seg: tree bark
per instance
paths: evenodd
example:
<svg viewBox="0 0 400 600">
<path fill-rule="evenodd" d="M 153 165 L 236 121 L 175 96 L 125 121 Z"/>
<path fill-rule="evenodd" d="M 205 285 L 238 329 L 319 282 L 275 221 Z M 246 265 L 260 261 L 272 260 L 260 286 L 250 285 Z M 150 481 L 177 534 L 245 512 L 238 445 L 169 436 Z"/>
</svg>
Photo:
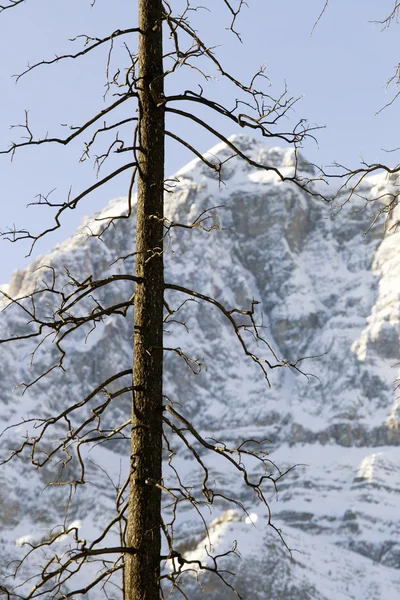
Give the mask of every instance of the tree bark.
<svg viewBox="0 0 400 600">
<path fill-rule="evenodd" d="M 133 393 L 130 468 L 130 488 L 127 533 L 127 545 L 138 549 L 137 554 L 125 556 L 125 600 L 158 600 L 160 596 L 159 586 L 161 541 L 161 491 L 155 484 L 161 482 L 162 468 L 162 430 L 163 306 L 163 201 L 164 179 L 164 109 L 160 102 L 163 94 L 162 0 L 139 0 L 139 49 L 138 53 L 139 85 L 139 133 L 136 256 L 136 274 L 143 282 L 137 284 L 135 296 L 133 380 L 135 389 Z"/>
</svg>

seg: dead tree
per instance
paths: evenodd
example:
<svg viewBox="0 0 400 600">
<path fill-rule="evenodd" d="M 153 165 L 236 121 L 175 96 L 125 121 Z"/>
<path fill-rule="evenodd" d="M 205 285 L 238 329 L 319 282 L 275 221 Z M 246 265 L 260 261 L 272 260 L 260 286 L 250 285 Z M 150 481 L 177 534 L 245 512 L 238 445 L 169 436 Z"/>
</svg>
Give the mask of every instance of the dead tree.
<svg viewBox="0 0 400 600">
<path fill-rule="evenodd" d="M 198 448 L 224 458 L 264 504 L 274 529 L 264 487 L 269 483 L 274 490 L 283 474 L 262 449 L 249 449 L 246 442 L 235 448 L 206 440 L 163 393 L 163 353 L 176 352 L 194 372 L 200 365 L 178 348 L 165 348 L 163 341 L 163 326 L 178 313 L 168 302 L 167 290 L 183 295 L 181 306 L 189 299 L 204 302 L 229 322 L 246 357 L 261 369 L 267 383 L 270 369 L 281 368 L 300 370 L 300 363 L 280 360 L 260 331 L 255 301 L 248 307 L 226 307 L 219 299 L 163 280 L 163 239 L 172 227 L 200 228 L 205 232 L 218 226 L 207 221 L 211 214 L 202 214 L 193 223 L 173 223 L 164 218 L 164 143 L 166 135 L 190 150 L 223 180 L 223 164 L 202 155 L 194 144 L 166 128 L 165 121 L 171 115 L 196 123 L 228 146 L 232 157 L 236 156 L 315 196 L 311 180 L 299 175 L 296 164 L 291 174 L 282 173 L 277 166 L 255 162 L 219 131 L 220 118 L 267 139 L 291 144 L 295 151 L 314 130 L 301 121 L 287 131 L 279 126 L 296 101 L 285 90 L 278 96 L 271 95 L 263 68 L 245 84 L 224 69 L 214 50 L 207 47 L 188 19 L 197 8 L 187 1 L 183 12 L 177 15 L 168 0 L 138 0 L 138 26 L 117 30 L 102 38 L 86 35 L 77 38 L 84 46 L 76 52 L 40 62 L 28 68 L 20 77 L 39 67 L 78 58 L 108 45 L 107 86 L 115 94 L 112 102 L 64 138 L 34 135 L 27 117 L 22 126 L 24 137 L 2 152 L 12 156 L 26 147 L 48 144 L 67 145 L 78 137 L 84 141 L 84 157 L 90 157 L 100 137 L 106 140 L 102 153 L 94 156 L 98 167 L 104 169 L 112 153 L 128 160 L 77 195 L 57 202 L 48 196 L 40 196 L 38 202 L 55 209 L 54 223 L 38 233 L 13 228 L 2 233 L 9 241 L 30 240 L 32 248 L 40 237 L 61 227 L 63 214 L 105 183 L 128 170 L 132 173 L 125 216 L 108 217 L 94 235 L 101 237 L 118 225 L 120 218 L 131 218 L 134 186 L 137 182 L 135 273 L 114 273 L 102 278 L 88 277 L 80 281 L 68 271 L 59 284 L 58 274 L 47 268 L 46 283 L 23 298 L 7 297 L 10 306 L 23 312 L 29 325 L 26 331 L 1 340 L 3 344 L 31 338 L 40 346 L 50 339 L 58 348 L 58 360 L 25 385 L 26 390 L 64 364 L 66 338 L 81 328 L 94 327 L 106 316 L 134 314 L 133 366 L 104 379 L 87 395 L 51 417 L 32 416 L 35 430 L 3 460 L 3 464 L 19 456 L 29 457 L 34 467 L 43 467 L 56 455 L 64 456 L 56 483 L 75 487 L 85 482 L 86 459 L 84 448 L 128 436 L 130 440 L 130 469 L 125 483 L 116 490 L 116 511 L 96 540 L 82 540 L 76 528 L 62 530 L 49 539 L 33 544 L 14 572 L 19 583 L 24 580 L 24 566 L 31 555 L 46 549 L 47 557 L 30 590 L 1 583 L 0 594 L 7 598 L 77 598 L 107 585 L 123 572 L 121 594 L 125 600 L 155 600 L 163 596 L 166 582 L 187 598 L 180 579 L 184 570 L 207 570 L 232 587 L 218 563 L 220 557 L 210 557 L 211 564 L 188 560 L 174 546 L 174 523 L 182 502 L 192 505 L 202 520 L 201 503 L 212 505 L 217 496 L 210 483 L 208 470 Z M 207 82 L 207 64 L 231 85 L 235 95 L 229 108 L 206 96 L 202 88 L 165 95 L 164 80 L 179 68 L 195 68 Z M 171 465 L 174 454 L 171 436 L 187 449 L 203 472 L 199 499 L 178 476 L 171 487 L 164 482 L 162 472 L 163 446 Z M 128 393 L 132 395 L 132 417 L 108 429 L 103 421 L 113 399 Z M 104 288 L 122 281 L 131 288 L 124 301 L 108 305 L 101 296 Z M 239 37 L 235 27 L 245 1 L 221 0 L 229 15 L 231 32 Z M 116 39 L 123 40 L 130 62 L 110 73 Z M 245 459 L 258 461 L 263 471 L 257 480 L 250 478 Z M 65 534 L 72 539 L 69 552 L 57 553 L 54 543 Z M 263 351 L 256 355 L 242 333 L 250 330 Z M 48 305 L 56 306 L 51 315 L 43 315 L 38 308 L 42 297 L 49 298 Z M 169 523 L 162 517 L 161 496 L 170 496 Z M 97 571 L 90 581 L 80 584 L 85 568 L 95 564 Z M 197 107 L 208 109 L 215 118 L 216 125 L 196 114 Z M 118 529 L 121 544 L 108 546 L 109 534 Z M 68 479 L 68 464 L 74 460 L 79 473 Z M 23 0 L 10 0 L 0 10 L 17 7 Z M 238 499 L 223 496 L 224 500 L 244 510 Z M 132 49 L 131 37 L 138 38 L 137 50 Z M 169 551 L 162 555 L 162 537 Z M 82 410 L 90 406 L 89 416 Z"/>
<path fill-rule="evenodd" d="M 163 347 L 163 241 L 164 143 L 165 121 L 164 117 L 162 19 L 163 6 L 161 0 L 139 3 L 139 30 L 145 34 L 139 36 L 138 63 L 138 94 L 139 116 L 138 143 L 140 150 L 138 156 L 137 230 L 136 241 L 136 276 L 138 281 L 135 292 L 133 379 L 134 390 L 132 407 L 130 484 L 127 533 L 127 545 L 141 550 L 136 554 L 127 555 L 125 567 L 125 593 L 127 599 L 150 597 L 156 599 L 159 595 L 161 541 L 161 490 L 155 483 L 160 484 L 162 479 Z"/>
</svg>

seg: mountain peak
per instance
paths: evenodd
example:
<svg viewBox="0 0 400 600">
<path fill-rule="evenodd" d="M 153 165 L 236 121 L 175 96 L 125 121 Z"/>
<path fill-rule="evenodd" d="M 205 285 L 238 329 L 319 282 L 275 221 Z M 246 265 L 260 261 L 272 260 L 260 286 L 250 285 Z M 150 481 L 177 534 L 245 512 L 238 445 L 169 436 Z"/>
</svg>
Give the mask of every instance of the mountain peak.
<svg viewBox="0 0 400 600">
<path fill-rule="evenodd" d="M 305 160 L 300 152 L 296 151 L 291 147 L 283 148 L 276 146 L 268 146 L 265 139 L 260 139 L 244 134 L 235 134 L 228 138 L 228 144 L 224 142 L 219 143 L 203 154 L 204 158 L 213 165 L 222 165 L 220 175 L 214 171 L 200 158 L 194 159 L 176 173 L 176 177 L 185 177 L 196 180 L 205 177 L 213 179 L 220 178 L 223 182 L 231 179 L 234 175 L 248 178 L 251 173 L 262 171 L 268 174 L 268 169 L 278 169 L 284 176 L 289 177 L 294 176 L 294 169 L 296 165 L 300 176 L 302 174 L 309 176 L 314 174 L 314 167 Z M 247 157 L 253 164 L 247 163 L 236 153 L 234 148 Z M 254 163 L 260 164 L 260 169 Z"/>
</svg>

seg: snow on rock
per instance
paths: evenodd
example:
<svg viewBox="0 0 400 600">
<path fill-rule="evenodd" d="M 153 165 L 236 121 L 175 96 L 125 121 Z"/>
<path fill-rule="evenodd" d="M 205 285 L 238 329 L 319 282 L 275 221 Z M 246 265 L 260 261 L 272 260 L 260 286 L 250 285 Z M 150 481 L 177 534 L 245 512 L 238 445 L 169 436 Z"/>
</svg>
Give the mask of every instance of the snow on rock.
<svg viewBox="0 0 400 600">
<path fill-rule="evenodd" d="M 194 376 L 177 356 L 166 355 L 165 392 L 204 435 L 234 446 L 246 438 L 268 438 L 272 460 L 283 469 L 298 465 L 280 481 L 278 500 L 271 486 L 265 488 L 275 524 L 293 553 L 294 562 L 277 534 L 269 527 L 265 509 L 217 456 L 208 464 L 214 488 L 236 496 L 248 511 L 243 514 L 217 502 L 211 516 L 208 539 L 198 518 L 189 511 L 179 517 L 177 536 L 186 557 L 208 560 L 206 549 L 218 553 L 237 548 L 224 559 L 224 566 L 237 574 L 232 583 L 251 600 L 394 600 L 399 597 L 400 542 L 398 512 L 400 493 L 400 402 L 394 383 L 399 376 L 400 292 L 400 232 L 390 226 L 399 220 L 398 207 L 385 228 L 378 222 L 366 236 L 369 223 L 365 198 L 393 193 L 395 182 L 379 175 L 363 181 L 363 199 L 356 198 L 333 217 L 328 206 L 278 177 L 276 168 L 287 178 L 293 174 L 295 159 L 292 149 L 270 148 L 247 136 L 233 136 L 230 142 L 269 168 L 259 170 L 233 156 L 231 148 L 220 143 L 206 154 L 207 160 L 221 166 L 221 178 L 197 158 L 179 171 L 171 193 L 166 194 L 166 217 L 173 223 L 200 223 L 211 230 L 171 228 L 166 237 L 166 280 L 211 295 L 230 308 L 250 308 L 253 299 L 258 300 L 257 321 L 276 358 L 266 346 L 256 348 L 271 362 L 317 357 L 299 362 L 305 375 L 287 368 L 270 372 L 271 389 L 252 361 L 246 360 L 228 322 L 215 307 L 189 301 L 181 311 L 188 330 L 177 322 L 167 326 L 166 347 L 179 347 L 208 367 Z M 22 426 L 9 430 L 0 440 L 2 454 L 34 430 L 31 417 L 48 417 L 83 397 L 113 373 L 131 367 L 132 314 L 125 317 L 108 318 L 91 333 L 86 330 L 69 338 L 63 372 L 56 368 L 23 395 L 17 384 L 30 381 L 58 358 L 51 336 L 32 358 L 35 341 L 0 346 L 1 416 L 2 429 L 24 418 Z M 5 574 L 8 562 L 24 550 L 23 542 L 47 538 L 55 524 L 74 523 L 81 537 L 90 540 L 113 513 L 115 496 L 105 484 L 103 468 L 116 483 L 127 470 L 128 440 L 94 448 L 85 486 L 77 486 L 69 501 L 62 486 L 48 486 L 61 472 L 56 459 L 45 469 L 32 472 L 26 460 L 17 460 L 0 467 L 1 573 Z M 128 214 L 126 198 L 113 200 L 97 217 L 85 219 L 77 234 L 35 261 L 24 271 L 17 271 L 4 291 L 11 297 L 23 297 L 52 279 L 52 267 L 65 282 L 66 270 L 79 279 L 133 271 L 134 219 L 121 219 L 103 233 L 100 241 L 92 235 L 104 230 L 104 217 Z M 183 574 L 192 599 L 228 600 L 232 597 L 214 576 L 204 574 L 200 579 L 205 597 L 190 573 Z M 14 305 L 1 313 L 0 334 L 3 339 L 27 331 L 26 315 Z M 176 458 L 186 484 L 200 487 L 196 467 L 187 451 Z M 108 418 L 114 426 L 129 419 L 129 395 L 117 399 Z M 132 288 L 125 282 L 100 296 L 105 303 L 131 296 Z M 37 309 L 45 314 L 52 300 L 50 293 L 37 297 Z M 314 177 L 312 167 L 300 156 L 299 168 L 305 179 Z M 178 306 L 183 300 L 176 292 L 167 291 L 169 305 Z M 96 403 L 86 406 L 87 415 Z"/>
</svg>

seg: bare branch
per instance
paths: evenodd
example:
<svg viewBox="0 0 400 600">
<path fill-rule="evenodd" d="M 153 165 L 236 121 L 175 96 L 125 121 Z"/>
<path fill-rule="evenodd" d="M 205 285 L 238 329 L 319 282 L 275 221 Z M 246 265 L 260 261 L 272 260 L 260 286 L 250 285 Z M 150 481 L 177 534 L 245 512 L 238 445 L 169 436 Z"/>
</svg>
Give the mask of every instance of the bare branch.
<svg viewBox="0 0 400 600">
<path fill-rule="evenodd" d="M 87 54 L 107 42 L 112 42 L 115 38 L 132 33 L 140 33 L 140 28 L 131 28 L 127 29 L 114 31 L 113 33 L 103 38 L 92 37 L 85 35 L 79 35 L 69 41 L 75 41 L 82 38 L 84 39 L 84 49 L 74 54 L 65 54 L 58 56 L 50 60 L 43 60 L 31 66 L 29 65 L 24 71 L 17 75 L 15 75 L 17 83 L 21 77 L 22 77 L 36 68 L 45 65 L 51 65 L 59 62 L 65 59 L 76 59 Z M 92 41 L 93 43 L 88 46 Z"/>
<path fill-rule="evenodd" d="M 71 210 L 75 209 L 79 201 L 91 193 L 119 175 L 126 170 L 136 167 L 136 162 L 135 162 L 124 165 L 86 189 L 82 192 L 72 199 L 68 198 L 68 201 L 61 204 L 56 204 L 41 201 L 40 203 L 55 207 L 60 207 L 52 219 L 55 221 L 55 225 L 44 230 L 42 230 L 38 235 L 32 235 L 28 230 L 23 230 L 9 229 L 5 231 L 0 231 L 0 236 L 13 243 L 22 239 L 31 239 L 32 241 L 27 257 L 31 255 L 34 248 L 39 239 L 61 227 L 60 216 L 67 210 Z"/>
<path fill-rule="evenodd" d="M 26 0 L 7 0 L 11 3 L 7 5 L 0 5 L 0 12 L 2 12 L 7 9 L 16 7 L 17 5 L 21 4 Z"/>
<path fill-rule="evenodd" d="M 313 33 L 318 24 L 325 12 L 328 6 L 329 0 L 325 0 L 325 3 L 313 26 L 310 35 L 312 36 Z"/>
<path fill-rule="evenodd" d="M 74 132 L 65 138 L 49 138 L 47 137 L 35 140 L 30 130 L 28 122 L 28 112 L 25 110 L 25 124 L 11 126 L 14 128 L 22 128 L 27 130 L 28 134 L 28 140 L 20 143 L 12 142 L 10 148 L 7 150 L 1 150 L 0 154 L 10 154 L 14 155 L 15 151 L 19 148 L 33 145 L 34 146 L 50 143 L 55 143 L 63 145 L 67 145 L 92 125 L 108 113 L 112 111 L 129 99 L 133 97 L 133 94 L 127 93 L 112 104 L 104 109 L 100 111 L 83 125 L 78 127 L 70 127 Z"/>
</svg>

